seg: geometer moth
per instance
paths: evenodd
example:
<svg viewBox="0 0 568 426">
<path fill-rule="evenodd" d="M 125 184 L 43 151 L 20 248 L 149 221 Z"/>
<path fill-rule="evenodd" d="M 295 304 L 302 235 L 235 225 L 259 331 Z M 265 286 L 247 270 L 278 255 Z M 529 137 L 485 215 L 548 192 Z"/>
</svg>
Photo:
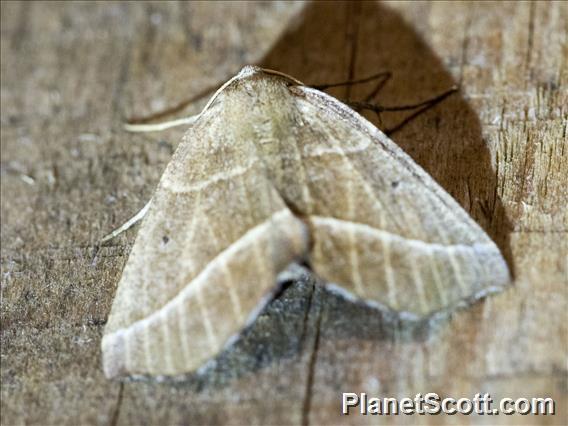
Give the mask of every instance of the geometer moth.
<svg viewBox="0 0 568 426">
<path fill-rule="evenodd" d="M 194 371 L 220 352 L 254 317 L 275 292 L 277 275 L 293 262 L 305 262 L 321 279 L 353 297 L 417 319 L 448 310 L 501 288 L 510 282 L 508 268 L 497 246 L 454 200 L 430 176 L 382 132 L 345 104 L 284 74 L 248 65 L 218 90 L 201 113 L 194 118 L 167 167 L 154 194 L 125 267 L 102 340 L 103 364 L 106 377 L 141 374 L 152 375 L 174 375 Z"/>
</svg>

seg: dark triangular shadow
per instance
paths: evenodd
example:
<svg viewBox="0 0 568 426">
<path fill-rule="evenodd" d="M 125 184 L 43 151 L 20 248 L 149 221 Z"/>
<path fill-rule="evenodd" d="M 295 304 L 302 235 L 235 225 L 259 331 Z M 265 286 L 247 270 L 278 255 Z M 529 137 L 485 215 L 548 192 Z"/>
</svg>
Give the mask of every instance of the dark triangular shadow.
<svg viewBox="0 0 568 426">
<path fill-rule="evenodd" d="M 392 78 L 381 91 L 375 101 L 383 105 L 403 105 L 431 98 L 457 84 L 441 61 L 399 14 L 386 6 L 375 2 L 314 2 L 305 9 L 291 30 L 285 33 L 260 63 L 263 67 L 276 69 L 292 75 L 307 84 L 316 84 L 363 77 L 384 70 L 392 71 Z M 509 240 L 510 225 L 497 192 L 497 182 L 488 147 L 483 139 L 479 117 L 459 92 L 448 98 L 429 111 L 415 119 L 391 138 L 433 177 L 439 184 L 457 200 L 497 243 L 512 269 Z M 362 99 L 372 88 L 372 84 L 331 89 L 329 93 L 341 99 Z M 381 129 L 391 128 L 407 116 L 408 112 L 382 113 L 381 122 L 373 114 L 365 115 Z"/>
</svg>

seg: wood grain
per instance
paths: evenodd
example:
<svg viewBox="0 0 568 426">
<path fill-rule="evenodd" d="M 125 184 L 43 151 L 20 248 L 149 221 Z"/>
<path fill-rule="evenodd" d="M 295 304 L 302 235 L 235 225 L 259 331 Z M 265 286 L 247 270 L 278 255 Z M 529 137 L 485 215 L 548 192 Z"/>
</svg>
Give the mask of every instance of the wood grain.
<svg viewBox="0 0 568 426">
<path fill-rule="evenodd" d="M 565 3 L 316 3 L 296 15 L 301 4 L 106 3 L 98 4 L 1 2 L 1 218 L 2 424 L 310 424 L 413 423 L 416 417 L 378 418 L 339 415 L 342 390 L 408 396 L 427 391 L 458 397 L 489 391 L 494 398 L 550 396 L 557 400 L 557 415 L 544 417 L 423 417 L 423 423 L 565 424 L 567 420 L 567 308 L 568 154 L 566 145 L 568 90 L 568 8 Z M 100 363 L 100 340 L 115 288 L 136 232 L 132 230 L 108 247 L 96 250 L 96 240 L 136 212 L 149 198 L 183 130 L 154 135 L 126 135 L 120 128 L 124 117 L 148 114 L 172 105 L 226 79 L 248 62 L 287 72 L 310 84 L 368 75 L 386 68 L 394 74 L 377 99 L 385 106 L 420 101 L 458 82 L 463 90 L 391 136 L 394 140 L 436 179 L 498 243 L 516 277 L 513 288 L 459 313 L 438 330 L 387 328 L 373 311 L 347 302 L 308 282 L 296 282 L 272 302 L 231 352 L 223 353 L 209 369 L 178 384 L 106 381 Z M 371 88 L 357 86 L 331 92 L 341 98 L 361 99 Z M 404 114 L 381 114 L 382 126 L 392 127 Z M 193 104 L 186 113 L 199 110 L 202 101 Z"/>
</svg>

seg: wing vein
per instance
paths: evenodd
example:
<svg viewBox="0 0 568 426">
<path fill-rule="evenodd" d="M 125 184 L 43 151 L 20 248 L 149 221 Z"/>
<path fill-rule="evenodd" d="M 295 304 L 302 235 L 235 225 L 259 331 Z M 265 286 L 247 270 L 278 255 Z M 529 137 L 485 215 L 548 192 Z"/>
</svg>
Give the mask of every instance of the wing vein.
<svg viewBox="0 0 568 426">
<path fill-rule="evenodd" d="M 498 253 L 493 242 L 481 243 L 476 243 L 469 245 L 457 243 L 449 244 L 442 244 L 423 241 L 404 237 L 400 235 L 379 229 L 366 224 L 330 217 L 326 217 L 314 215 L 310 218 L 317 224 L 350 227 L 355 227 L 361 232 L 373 235 L 379 238 L 385 238 L 414 246 L 413 248 L 424 251 L 429 249 L 443 251 L 459 251 L 457 250 L 473 251 L 483 249 L 489 249 Z"/>
</svg>

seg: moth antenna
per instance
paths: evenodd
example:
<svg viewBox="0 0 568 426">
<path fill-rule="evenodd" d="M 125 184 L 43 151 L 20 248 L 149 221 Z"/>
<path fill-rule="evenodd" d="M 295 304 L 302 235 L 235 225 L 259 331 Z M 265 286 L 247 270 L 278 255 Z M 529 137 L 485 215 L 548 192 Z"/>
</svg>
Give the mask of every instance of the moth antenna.
<svg viewBox="0 0 568 426">
<path fill-rule="evenodd" d="M 150 206 L 151 201 L 149 201 L 139 212 L 118 228 L 114 230 L 110 233 L 103 237 L 100 241 L 101 245 L 112 239 L 116 237 L 127 230 L 133 226 L 138 222 L 143 219 L 147 212 Z"/>
<path fill-rule="evenodd" d="M 160 131 L 182 125 L 193 124 L 210 106 L 224 89 L 240 78 L 238 74 L 219 87 L 209 100 L 201 112 L 198 114 L 180 119 L 160 123 L 146 124 L 125 123 L 124 130 L 132 132 L 147 132 Z M 276 71 L 271 73 L 277 73 Z"/>
<path fill-rule="evenodd" d="M 191 116 L 180 119 L 159 123 L 141 124 L 132 124 L 128 123 L 124 124 L 124 130 L 131 132 L 148 132 L 161 131 L 182 125 L 194 124 L 199 116 L 199 114 Z"/>
<path fill-rule="evenodd" d="M 129 124 L 141 124 L 160 119 L 169 116 L 173 116 L 173 115 L 182 111 L 190 105 L 198 101 L 213 92 L 217 90 L 220 86 L 220 84 L 214 84 L 206 88 L 194 95 L 187 99 L 183 100 L 172 106 L 157 112 L 151 114 L 147 116 L 139 117 L 131 117 L 128 121 Z"/>
</svg>

